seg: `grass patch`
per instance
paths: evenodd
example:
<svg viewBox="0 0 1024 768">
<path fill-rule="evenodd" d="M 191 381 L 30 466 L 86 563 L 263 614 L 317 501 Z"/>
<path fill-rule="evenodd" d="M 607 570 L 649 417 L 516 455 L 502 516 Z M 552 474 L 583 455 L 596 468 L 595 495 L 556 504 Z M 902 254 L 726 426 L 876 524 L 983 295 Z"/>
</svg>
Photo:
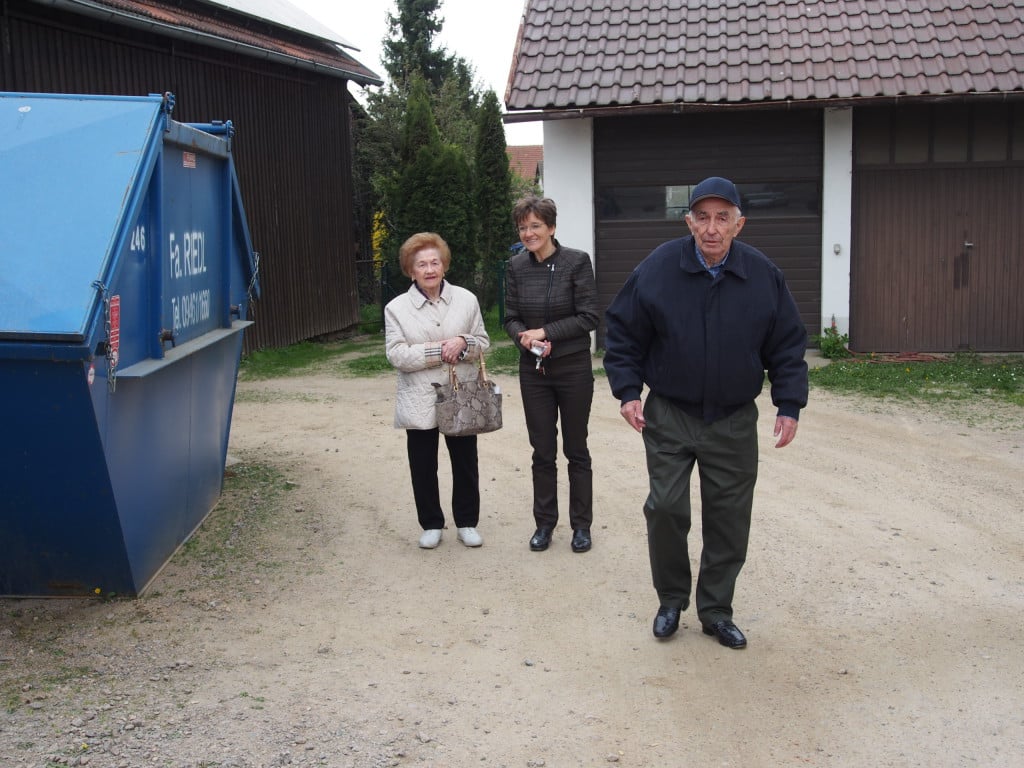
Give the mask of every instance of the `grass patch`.
<svg viewBox="0 0 1024 768">
<path fill-rule="evenodd" d="M 347 357 L 360 356 L 383 349 L 383 342 L 380 336 L 360 336 L 342 341 L 321 342 L 315 341 L 304 341 L 287 347 L 254 351 L 242 358 L 240 365 L 239 378 L 249 380 L 262 380 L 303 374 L 313 369 L 334 363 Z"/>
<path fill-rule="evenodd" d="M 70 665 L 51 668 L 46 667 L 26 675 L 22 678 L 5 680 L 0 692 L 0 702 L 7 713 L 12 714 L 43 694 L 52 695 L 60 686 L 84 680 L 91 681 L 95 679 L 95 675 L 91 667 L 83 665 Z"/>
<path fill-rule="evenodd" d="M 994 357 L 968 353 L 961 353 L 945 358 L 928 361 L 902 361 L 863 356 L 832 360 L 828 365 L 810 370 L 810 381 L 814 386 L 839 393 L 929 402 L 990 401 L 1024 407 L 1024 355 Z M 305 374 L 318 369 L 330 369 L 346 375 L 369 377 L 394 373 L 383 350 L 383 341 L 378 333 L 340 341 L 323 342 L 307 341 L 284 348 L 254 352 L 242 360 L 239 379 L 262 380 Z M 488 372 L 498 375 L 518 376 L 519 352 L 498 323 L 496 309 L 488 313 L 485 319 L 492 342 L 487 358 Z M 594 376 L 606 376 L 601 362 L 604 350 L 598 350 L 595 355 Z M 271 396 L 264 393 L 239 393 L 238 399 L 260 400 Z"/>
<path fill-rule="evenodd" d="M 496 341 L 495 335 L 491 336 L 492 345 L 486 354 L 486 362 L 488 373 L 508 375 L 517 375 L 520 355 L 517 347 L 502 332 L 501 341 Z"/>
<path fill-rule="evenodd" d="M 383 339 L 378 333 L 339 341 L 322 342 L 316 341 L 305 341 L 283 348 L 257 351 L 243 358 L 238 379 L 254 381 L 303 375 L 319 369 L 357 377 L 371 377 L 394 372 L 383 349 Z M 500 375 L 518 375 L 519 352 L 498 321 L 497 307 L 485 314 L 485 325 L 491 340 L 491 346 L 486 356 L 488 372 Z M 235 394 L 238 401 L 268 402 L 281 398 L 279 394 L 241 391 Z M 606 376 L 600 361 L 604 354 L 604 350 L 598 350 L 595 355 L 594 375 L 598 377 Z M 293 399 L 301 396 L 291 395 Z"/>
<path fill-rule="evenodd" d="M 331 396 L 322 396 L 299 392 L 284 393 L 272 390 L 268 391 L 251 389 L 246 390 L 240 389 L 236 392 L 235 402 L 259 403 L 298 402 L 310 403 L 337 402 L 338 398 Z"/>
<path fill-rule="evenodd" d="M 377 353 L 371 353 L 343 361 L 344 368 L 351 374 L 355 376 L 374 376 L 394 370 L 388 361 L 385 353 L 381 352 Z"/>
<path fill-rule="evenodd" d="M 984 358 L 976 354 L 962 353 L 947 359 L 923 362 L 883 361 L 867 358 L 833 361 L 829 365 L 810 371 L 810 380 L 813 385 L 839 393 L 864 395 L 869 397 L 940 402 L 944 401 L 987 400 L 1024 407 L 1024 356 Z"/>
<path fill-rule="evenodd" d="M 212 578 L 223 578 L 227 569 L 232 567 L 232 558 L 228 554 L 249 559 L 272 515 L 282 508 L 281 497 L 297 486 L 286 479 L 276 467 L 256 464 L 239 464 L 226 469 L 223 490 L 217 504 L 197 531 L 185 544 L 178 555 L 183 563 L 195 562 Z"/>
<path fill-rule="evenodd" d="M 20 690 L 21 681 L 12 681 L 9 685 L 5 685 L 0 693 L 0 698 L 4 711 L 8 714 L 12 714 L 18 710 L 24 702 L 24 697 Z"/>
<path fill-rule="evenodd" d="M 306 341 L 286 347 L 261 350 L 256 351 L 244 357 L 240 365 L 240 377 L 252 380 L 275 378 L 300 373 L 314 366 L 328 361 L 343 354 L 339 347 L 310 341 Z"/>
<path fill-rule="evenodd" d="M 492 345 L 486 355 L 486 364 L 489 373 L 508 374 L 515 374 L 518 370 L 519 351 L 513 346 L 511 341 L 506 339 L 496 343 L 492 336 Z M 343 371 L 355 376 L 374 376 L 395 371 L 383 352 L 360 355 L 341 361 L 340 367 Z"/>
<path fill-rule="evenodd" d="M 490 309 L 483 313 L 485 328 L 493 344 L 498 339 L 506 339 L 508 338 L 500 319 L 498 306 L 496 305 Z"/>
</svg>

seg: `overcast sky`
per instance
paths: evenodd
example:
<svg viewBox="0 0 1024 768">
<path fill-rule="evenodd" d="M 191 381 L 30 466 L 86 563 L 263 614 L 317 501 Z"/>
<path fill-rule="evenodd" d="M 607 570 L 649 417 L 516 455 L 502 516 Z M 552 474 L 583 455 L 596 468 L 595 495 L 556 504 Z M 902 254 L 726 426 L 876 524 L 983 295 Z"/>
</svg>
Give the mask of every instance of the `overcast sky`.
<svg viewBox="0 0 1024 768">
<path fill-rule="evenodd" d="M 478 80 L 487 88 L 494 90 L 499 101 L 503 105 L 515 41 L 525 0 L 441 0 L 438 16 L 444 20 L 436 44 L 465 59 L 475 68 Z M 287 0 L 361 50 L 352 52 L 354 57 L 382 77 L 386 76 L 381 62 L 382 40 L 388 35 L 387 15 L 395 11 L 395 0 Z M 542 144 L 542 128 L 539 122 L 505 125 L 506 143 L 510 145 Z M 352 84 L 349 89 L 358 94 L 362 87 Z"/>
</svg>

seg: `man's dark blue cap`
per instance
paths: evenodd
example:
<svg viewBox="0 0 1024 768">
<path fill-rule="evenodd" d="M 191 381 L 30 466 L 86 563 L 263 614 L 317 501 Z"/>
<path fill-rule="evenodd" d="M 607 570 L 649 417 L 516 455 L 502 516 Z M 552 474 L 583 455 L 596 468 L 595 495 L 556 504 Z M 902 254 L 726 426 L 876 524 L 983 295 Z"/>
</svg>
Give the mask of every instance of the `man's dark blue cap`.
<svg viewBox="0 0 1024 768">
<path fill-rule="evenodd" d="M 720 198 L 728 201 L 737 207 L 741 207 L 739 194 L 735 185 L 727 179 L 715 176 L 706 178 L 694 187 L 690 197 L 689 206 L 691 210 L 697 202 L 707 198 Z"/>
</svg>

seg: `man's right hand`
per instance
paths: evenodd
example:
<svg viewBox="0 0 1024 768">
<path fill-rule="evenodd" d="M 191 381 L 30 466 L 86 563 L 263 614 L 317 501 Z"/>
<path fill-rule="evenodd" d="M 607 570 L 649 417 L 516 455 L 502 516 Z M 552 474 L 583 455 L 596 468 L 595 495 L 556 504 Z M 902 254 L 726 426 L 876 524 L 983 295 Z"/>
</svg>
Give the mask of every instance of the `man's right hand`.
<svg viewBox="0 0 1024 768">
<path fill-rule="evenodd" d="M 623 417 L 637 432 L 641 432 L 646 425 L 645 419 L 643 415 L 642 403 L 640 399 L 623 403 L 620 407 L 620 413 Z"/>
</svg>

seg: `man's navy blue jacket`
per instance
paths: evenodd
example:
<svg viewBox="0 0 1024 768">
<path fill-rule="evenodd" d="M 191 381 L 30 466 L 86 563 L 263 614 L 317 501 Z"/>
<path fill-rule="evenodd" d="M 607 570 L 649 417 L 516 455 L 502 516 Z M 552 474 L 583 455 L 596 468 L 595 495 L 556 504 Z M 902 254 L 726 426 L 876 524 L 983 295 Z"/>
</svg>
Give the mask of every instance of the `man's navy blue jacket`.
<svg viewBox="0 0 1024 768">
<path fill-rule="evenodd" d="M 674 401 L 687 412 L 710 423 L 753 401 L 761 393 L 766 370 L 778 415 L 799 418 L 799 412 L 807 403 L 806 329 L 780 269 L 758 250 L 735 239 L 717 279 L 700 263 L 692 235 L 661 244 L 636 267 L 607 310 L 604 365 L 613 395 L 623 403 L 640 399 L 644 384 L 654 393 Z"/>
</svg>

